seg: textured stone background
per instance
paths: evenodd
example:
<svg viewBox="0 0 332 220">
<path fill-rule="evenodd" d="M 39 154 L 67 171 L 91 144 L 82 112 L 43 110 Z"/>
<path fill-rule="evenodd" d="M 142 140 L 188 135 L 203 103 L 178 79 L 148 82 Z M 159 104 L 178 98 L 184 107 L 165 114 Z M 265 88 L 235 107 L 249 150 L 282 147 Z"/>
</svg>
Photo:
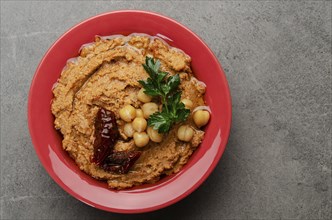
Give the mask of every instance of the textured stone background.
<svg viewBox="0 0 332 220">
<path fill-rule="evenodd" d="M 1 219 L 87 219 L 91 218 L 134 219 L 331 219 L 331 17 L 331 1 L 174 1 L 119 1 L 115 2 L 89 1 L 80 2 L 50 1 L 1 1 Z M 109 213 L 92 208 L 80 202 L 67 194 L 49 177 L 38 160 L 29 137 L 26 114 L 28 88 L 38 63 L 50 45 L 71 26 L 91 16 L 116 9 L 144 9 L 154 11 L 172 17 L 187 26 L 204 39 L 214 52 L 223 66 L 229 82 L 233 103 L 233 121 L 231 134 L 227 149 L 215 171 L 199 189 L 182 201 L 172 206 L 156 212 L 129 216 Z"/>
</svg>

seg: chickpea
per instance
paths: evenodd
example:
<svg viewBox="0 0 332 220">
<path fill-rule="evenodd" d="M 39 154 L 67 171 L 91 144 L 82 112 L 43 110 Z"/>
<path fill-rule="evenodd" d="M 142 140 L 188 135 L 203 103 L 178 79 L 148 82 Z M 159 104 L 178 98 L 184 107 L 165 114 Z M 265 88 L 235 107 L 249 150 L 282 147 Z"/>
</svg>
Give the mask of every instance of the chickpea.
<svg viewBox="0 0 332 220">
<path fill-rule="evenodd" d="M 142 89 L 140 89 L 137 95 L 138 100 L 142 102 L 147 103 L 151 101 L 152 99 L 152 97 L 144 93 L 144 92 L 145 91 L 143 87 Z"/>
<path fill-rule="evenodd" d="M 133 127 L 136 131 L 141 132 L 145 130 L 147 126 L 147 121 L 143 118 L 141 117 L 137 117 L 133 120 L 132 125 Z"/>
<path fill-rule="evenodd" d="M 192 109 L 193 105 L 193 102 L 191 100 L 187 99 L 182 99 L 181 101 L 185 106 L 187 109 Z"/>
<path fill-rule="evenodd" d="M 135 132 L 133 136 L 134 142 L 137 147 L 142 147 L 146 146 L 149 142 L 149 136 L 145 133 L 147 132 Z"/>
<path fill-rule="evenodd" d="M 178 139 L 182 141 L 188 142 L 192 139 L 194 134 L 194 130 L 190 127 L 187 125 L 183 125 L 181 126 L 180 126 L 177 132 Z"/>
<path fill-rule="evenodd" d="M 147 118 L 145 119 L 149 118 L 149 116 L 156 112 L 158 112 L 158 105 L 156 103 L 150 102 L 149 103 L 145 103 L 142 107 L 144 118 Z"/>
<path fill-rule="evenodd" d="M 132 123 L 126 123 L 123 128 L 123 130 L 124 134 L 128 137 L 133 137 L 133 135 L 135 132 L 134 128 L 133 127 Z"/>
<path fill-rule="evenodd" d="M 163 137 L 163 135 L 161 134 L 156 130 L 151 127 L 148 127 L 147 130 L 148 135 L 151 141 L 152 140 L 154 142 L 160 143 L 162 141 Z"/>
<path fill-rule="evenodd" d="M 141 109 L 136 109 L 136 117 L 144 117 L 143 112 Z"/>
<path fill-rule="evenodd" d="M 121 109 L 120 110 L 119 112 L 120 116 L 121 119 L 127 122 L 131 122 L 136 116 L 136 110 L 133 106 L 129 105 L 127 105 Z"/>
<path fill-rule="evenodd" d="M 210 113 L 207 111 L 203 110 L 199 110 L 195 112 L 194 111 L 193 118 L 193 119 L 195 123 L 199 128 L 207 124 L 210 118 Z"/>
</svg>

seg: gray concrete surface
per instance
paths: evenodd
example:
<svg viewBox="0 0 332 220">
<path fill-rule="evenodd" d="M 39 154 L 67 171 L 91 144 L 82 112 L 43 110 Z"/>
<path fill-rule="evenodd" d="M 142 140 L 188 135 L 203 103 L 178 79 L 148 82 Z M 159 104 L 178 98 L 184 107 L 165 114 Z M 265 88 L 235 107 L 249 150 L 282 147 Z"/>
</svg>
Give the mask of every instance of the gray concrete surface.
<svg viewBox="0 0 332 220">
<path fill-rule="evenodd" d="M 80 2 L 30 1 L 1 1 L 1 219 L 220 219 L 331 219 L 331 17 L 331 1 L 175 1 L 119 1 L 115 2 L 89 1 Z M 199 189 L 182 201 L 170 207 L 155 212 L 130 216 L 104 212 L 85 205 L 67 194 L 49 177 L 38 160 L 30 140 L 27 125 L 26 111 L 28 90 L 36 67 L 46 50 L 59 36 L 76 23 L 96 14 L 117 9 L 144 9 L 154 11 L 171 17 L 186 25 L 202 37 L 215 53 L 223 66 L 229 82 L 233 101 L 233 121 L 231 134 L 227 149 L 216 169 L 208 179 Z"/>
</svg>

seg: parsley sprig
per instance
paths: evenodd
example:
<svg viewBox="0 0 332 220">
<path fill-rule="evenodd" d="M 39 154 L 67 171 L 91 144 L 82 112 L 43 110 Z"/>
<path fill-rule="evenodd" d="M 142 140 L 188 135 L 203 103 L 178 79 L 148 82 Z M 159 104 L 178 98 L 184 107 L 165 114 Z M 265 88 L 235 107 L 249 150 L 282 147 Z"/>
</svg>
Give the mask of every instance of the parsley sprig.
<svg viewBox="0 0 332 220">
<path fill-rule="evenodd" d="M 185 121 L 190 113 L 190 110 L 185 108 L 184 104 L 180 101 L 182 92 L 179 90 L 180 78 L 178 74 L 171 76 L 167 76 L 170 74 L 167 72 L 160 71 L 160 61 L 154 59 L 150 57 L 146 57 L 146 61 L 143 65 L 144 69 L 148 73 L 150 77 L 145 80 L 140 80 L 139 82 L 144 88 L 144 93 L 153 97 L 159 97 L 162 103 L 162 112 L 157 112 L 151 115 L 148 120 L 148 126 L 152 127 L 160 133 L 167 133 L 174 124 Z"/>
</svg>

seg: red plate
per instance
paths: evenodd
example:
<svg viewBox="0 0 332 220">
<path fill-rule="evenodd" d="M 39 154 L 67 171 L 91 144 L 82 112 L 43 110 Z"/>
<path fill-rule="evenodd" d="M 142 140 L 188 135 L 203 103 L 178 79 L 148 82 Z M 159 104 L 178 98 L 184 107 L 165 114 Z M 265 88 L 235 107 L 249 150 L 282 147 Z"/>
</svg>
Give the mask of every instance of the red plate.
<svg viewBox="0 0 332 220">
<path fill-rule="evenodd" d="M 136 213 L 152 211 L 168 206 L 184 198 L 196 189 L 209 175 L 214 169 L 225 149 L 231 127 L 231 100 L 228 85 L 223 71 L 216 58 L 206 44 L 195 34 L 187 28 L 172 19 L 151 12 L 131 10 L 116 11 L 99 15 L 86 20 L 75 26 L 60 37 L 47 52 L 38 66 L 31 85 L 28 104 L 28 120 L 31 137 L 38 157 L 49 174 L 65 191 L 81 201 L 94 207 L 108 211 L 122 213 Z M 66 152 L 61 148 L 61 137 L 53 125 L 53 117 L 50 110 L 50 104 L 53 97 L 52 92 L 52 87 L 59 77 L 62 69 L 69 58 L 78 56 L 78 51 L 82 44 L 94 41 L 95 35 L 104 36 L 118 34 L 129 34 L 132 33 L 145 33 L 151 35 L 165 36 L 166 41 L 171 45 L 180 48 L 192 57 L 192 68 L 195 75 L 198 79 L 206 83 L 207 87 L 205 98 L 212 111 L 211 119 L 206 129 L 206 135 L 203 142 L 180 172 L 174 175 L 169 176 L 154 184 L 145 185 L 131 189 L 118 191 L 108 189 L 106 183 L 94 179 L 80 170 Z"/>
</svg>

